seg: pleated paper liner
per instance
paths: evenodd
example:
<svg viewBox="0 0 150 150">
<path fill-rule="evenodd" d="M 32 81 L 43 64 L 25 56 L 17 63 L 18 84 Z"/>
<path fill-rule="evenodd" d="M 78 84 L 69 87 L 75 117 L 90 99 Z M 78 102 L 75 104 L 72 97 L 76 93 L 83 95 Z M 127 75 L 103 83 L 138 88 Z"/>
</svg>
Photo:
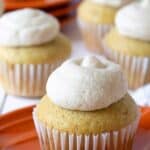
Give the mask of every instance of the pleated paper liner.
<svg viewBox="0 0 150 150">
<path fill-rule="evenodd" d="M 59 66 L 64 60 L 60 60 L 56 62 L 55 62 L 52 64 L 16 64 L 12 65 L 5 63 L 0 62 L 0 79 L 1 85 L 7 93 L 14 95 L 20 96 L 35 97 L 43 96 L 45 92 L 45 88 L 47 80 L 51 72 Z"/>
<path fill-rule="evenodd" d="M 136 131 L 138 126 L 139 118 L 138 116 L 137 119 L 128 126 L 124 128 L 117 131 L 106 132 L 98 134 L 89 134 L 91 135 L 85 134 L 77 135 L 76 133 L 72 134 L 66 132 L 62 132 L 56 129 L 51 129 L 37 119 L 36 113 L 36 109 L 34 109 L 33 116 L 34 121 L 36 129 L 38 134 L 41 147 L 42 150 L 54 150 L 52 149 L 59 150 L 132 150 L 133 142 Z"/>
<path fill-rule="evenodd" d="M 104 38 L 105 34 L 109 32 L 112 26 L 110 25 L 102 25 L 90 23 L 83 21 L 82 20 L 78 18 L 78 25 L 82 35 L 83 39 L 84 42 L 88 49 L 89 50 L 103 54 L 103 48 L 102 39 Z"/>
<path fill-rule="evenodd" d="M 143 86 L 145 84 L 150 83 L 150 57 L 144 57 L 132 56 L 126 55 L 110 49 L 105 46 L 104 46 L 105 48 L 106 56 L 113 61 L 121 65 L 122 68 L 128 79 L 129 88 L 132 89 L 136 89 Z"/>
</svg>

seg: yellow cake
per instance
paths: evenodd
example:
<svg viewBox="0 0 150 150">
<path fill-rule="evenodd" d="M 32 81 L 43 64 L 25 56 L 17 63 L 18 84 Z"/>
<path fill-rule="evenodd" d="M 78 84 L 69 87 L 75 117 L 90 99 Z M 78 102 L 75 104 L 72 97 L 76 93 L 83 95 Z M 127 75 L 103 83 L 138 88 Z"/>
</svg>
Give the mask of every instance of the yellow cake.
<svg viewBox="0 0 150 150">
<path fill-rule="evenodd" d="M 101 44 L 102 39 L 107 32 L 109 31 L 112 26 L 114 22 L 115 15 L 118 9 L 118 5 L 117 8 L 115 5 L 115 7 L 108 4 L 103 2 L 104 3 L 97 2 L 90 0 L 92 1 L 84 1 L 79 5 L 78 12 L 78 22 L 79 28 L 81 32 L 85 43 L 88 49 L 93 51 L 102 53 L 103 52 L 102 43 Z"/>
<path fill-rule="evenodd" d="M 117 8 L 102 4 L 98 4 L 91 1 L 85 1 L 81 3 L 78 9 L 78 17 L 82 20 L 86 22 L 97 24 L 108 24 L 112 25 L 114 22 L 115 15 L 118 9 Z"/>
<path fill-rule="evenodd" d="M 11 65 L 14 64 L 48 64 L 58 62 L 58 60 L 63 60 L 68 57 L 69 57 L 71 48 L 71 46 L 70 42 L 68 38 L 62 34 L 59 34 L 54 40 L 44 44 L 36 46 L 20 47 L 4 47 L 0 46 L 0 60 L 6 62 Z"/>
<path fill-rule="evenodd" d="M 103 132 L 109 132 L 113 130 L 120 130 L 120 129 L 125 127 L 129 124 L 133 122 L 137 117 L 137 108 L 134 102 L 130 96 L 128 95 L 127 95 L 118 102 L 105 109 L 94 111 L 89 111 L 91 112 L 86 111 L 82 112 L 78 111 L 67 110 L 59 107 L 58 106 L 53 104 L 50 99 L 46 96 L 44 96 L 38 105 L 36 109 L 36 114 L 39 120 L 45 124 L 50 128 L 54 128 L 60 131 L 64 132 L 82 134 L 90 134 L 92 133 L 97 134 Z"/>
<path fill-rule="evenodd" d="M 140 40 L 131 38 L 126 36 L 122 36 L 117 30 L 118 29 L 113 28 L 106 37 L 105 40 L 105 41 L 110 49 L 111 49 L 119 53 L 127 55 L 132 56 L 147 57 L 150 56 L 150 42 Z"/>
</svg>

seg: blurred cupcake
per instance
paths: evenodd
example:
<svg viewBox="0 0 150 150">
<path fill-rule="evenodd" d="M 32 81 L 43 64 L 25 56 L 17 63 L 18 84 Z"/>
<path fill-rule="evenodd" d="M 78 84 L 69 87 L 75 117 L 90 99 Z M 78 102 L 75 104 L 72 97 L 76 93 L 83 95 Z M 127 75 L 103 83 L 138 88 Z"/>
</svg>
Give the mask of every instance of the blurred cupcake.
<svg viewBox="0 0 150 150">
<path fill-rule="evenodd" d="M 33 9 L 22 9 L 24 10 L 19 10 L 3 15 L 0 19 L 0 83 L 3 87 L 7 93 L 20 96 L 27 96 L 31 97 L 40 96 L 44 95 L 45 91 L 45 87 L 49 74 L 67 58 L 70 54 L 71 49 L 70 42 L 64 35 L 60 33 L 59 29 L 60 27 L 58 21 L 54 17 L 47 14 L 39 10 Z"/>
<path fill-rule="evenodd" d="M 116 17 L 116 28 L 111 30 L 108 34 L 105 39 L 105 47 L 107 51 L 107 55 L 113 60 L 121 65 L 124 71 L 128 78 L 129 86 L 130 88 L 134 89 L 139 87 L 147 83 L 150 83 L 150 15 L 150 1 L 148 0 L 144 0 L 140 2 L 135 2 L 125 7 L 119 11 Z"/>
<path fill-rule="evenodd" d="M 59 150 L 64 149 L 73 150 L 92 150 L 99 149 L 106 150 L 120 150 L 122 149 L 127 150 L 131 150 L 134 137 L 137 127 L 139 119 L 139 112 L 136 105 L 132 99 L 127 92 L 127 83 L 123 75 L 119 65 L 113 63 L 107 60 L 103 57 L 98 58 L 93 56 L 88 56 L 88 57 L 73 59 L 69 60 L 64 63 L 57 69 L 52 73 L 48 80 L 46 90 L 47 88 L 47 95 L 42 98 L 42 99 L 35 109 L 34 108 L 33 116 L 36 128 L 40 141 L 42 149 L 46 149 L 48 150 L 52 149 Z"/>
<path fill-rule="evenodd" d="M 78 24 L 82 34 L 85 43 L 89 50 L 92 50 L 96 52 L 101 52 L 101 54 L 103 50 L 102 45 L 102 40 L 104 36 L 110 29 L 113 26 L 114 22 L 115 15 L 119 7 L 125 3 L 129 2 L 127 1 L 129 0 L 84 0 L 80 5 L 78 9 Z"/>
</svg>

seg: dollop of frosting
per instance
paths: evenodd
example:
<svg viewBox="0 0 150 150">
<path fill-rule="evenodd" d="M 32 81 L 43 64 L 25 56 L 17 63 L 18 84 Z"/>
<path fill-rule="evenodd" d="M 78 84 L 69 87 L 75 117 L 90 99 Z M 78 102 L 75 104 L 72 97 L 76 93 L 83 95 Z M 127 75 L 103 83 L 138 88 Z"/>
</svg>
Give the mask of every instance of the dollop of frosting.
<svg viewBox="0 0 150 150">
<path fill-rule="evenodd" d="M 150 15 L 150 0 L 143 0 L 140 2 L 134 2 L 129 5 L 128 5 L 120 10 L 117 14 L 116 19 L 116 25 L 118 30 L 120 34 L 133 38 L 146 41 L 150 41 Z"/>
<path fill-rule="evenodd" d="M 27 46 L 38 45 L 43 44 L 52 40 L 58 35 L 59 31 L 59 24 L 57 20 L 52 16 L 47 14 L 42 11 L 35 9 L 26 8 L 24 9 L 23 9 L 4 14 L 0 19 L 0 45 L 3 46 L 10 46 L 14 47 L 19 46 Z"/>
<path fill-rule="evenodd" d="M 90 0 L 96 3 L 102 4 L 114 7 L 118 7 L 122 4 L 122 0 Z"/>
<path fill-rule="evenodd" d="M 48 80 L 46 88 L 47 93 L 48 97 L 52 100 L 53 103 L 63 108 L 73 110 L 90 111 L 105 108 L 118 101 L 122 98 L 124 97 L 127 92 L 127 82 L 125 77 L 124 77 L 122 72 L 120 66 L 109 61 L 105 58 L 101 56 L 98 57 L 94 56 L 85 56 L 87 57 L 70 59 L 64 63 L 51 74 Z"/>
</svg>

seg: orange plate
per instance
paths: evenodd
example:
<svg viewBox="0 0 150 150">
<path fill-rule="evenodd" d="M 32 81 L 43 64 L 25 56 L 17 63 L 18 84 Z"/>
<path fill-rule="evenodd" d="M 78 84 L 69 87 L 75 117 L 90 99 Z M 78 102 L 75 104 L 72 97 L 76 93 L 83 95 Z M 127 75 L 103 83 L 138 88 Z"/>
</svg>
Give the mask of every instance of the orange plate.
<svg viewBox="0 0 150 150">
<path fill-rule="evenodd" d="M 47 10 L 46 12 L 55 16 L 56 17 L 58 17 L 66 15 L 71 13 L 75 11 L 79 4 L 79 1 L 76 2 L 68 4 L 70 5 L 65 5 L 65 6 L 60 8 Z"/>
<path fill-rule="evenodd" d="M 142 116 L 140 120 L 140 127 L 144 128 L 145 129 L 150 129 L 150 107 L 141 107 Z"/>
<path fill-rule="evenodd" d="M 67 16 L 59 19 L 60 23 L 61 23 L 61 27 L 65 27 L 64 26 L 69 24 L 70 23 L 75 20 L 75 15 L 69 15 L 71 16 Z"/>
<path fill-rule="evenodd" d="M 53 7 L 58 6 L 69 3 L 71 0 L 4 0 L 5 2 L 5 6 L 6 10 L 20 9 L 26 7 L 41 8 Z"/>
<path fill-rule="evenodd" d="M 35 130 L 32 118 L 32 111 L 34 106 L 29 106 L 31 107 L 28 107 L 14 111 L 4 115 L 0 116 L 0 149 L 11 150 L 28 150 L 26 149 L 40 150 L 40 149 L 37 136 Z M 134 149 L 132 150 L 143 150 L 143 149 L 146 145 L 148 149 L 144 149 L 147 150 L 149 150 L 150 148 L 149 142 L 150 134 L 145 136 L 144 134 L 148 134 L 148 130 L 145 131 L 141 130 L 143 131 L 138 130 L 143 134 L 139 133 L 139 131 L 136 137 L 136 140 L 134 144 Z M 147 136 L 147 143 L 144 143 L 142 148 L 138 148 L 142 146 L 142 143 L 141 142 L 146 142 L 146 139 L 144 139 L 144 135 L 146 138 Z M 144 140 L 145 141 L 142 141 L 143 138 Z"/>
<path fill-rule="evenodd" d="M 37 137 L 32 119 L 32 115 L 33 105 L 32 107 L 28 107 L 15 111 L 12 112 L 5 115 L 0 116 L 0 149 L 10 150 L 27 150 L 27 148 L 35 150 L 40 150 Z"/>
</svg>

